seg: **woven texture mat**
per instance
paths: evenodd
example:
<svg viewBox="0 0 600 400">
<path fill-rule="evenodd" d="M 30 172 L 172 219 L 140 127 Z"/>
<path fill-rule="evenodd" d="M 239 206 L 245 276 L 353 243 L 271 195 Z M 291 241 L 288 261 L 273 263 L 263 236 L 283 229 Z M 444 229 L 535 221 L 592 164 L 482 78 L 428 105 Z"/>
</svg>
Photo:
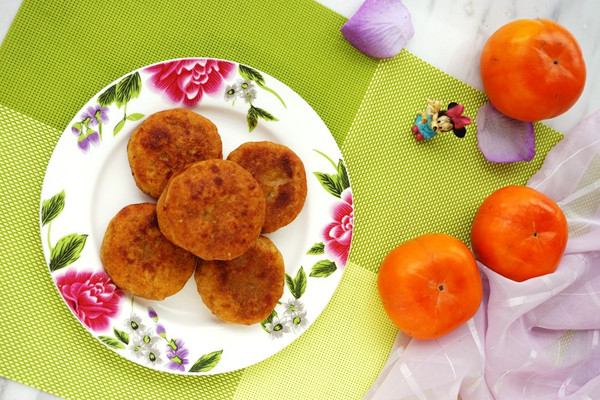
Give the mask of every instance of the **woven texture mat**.
<svg viewBox="0 0 600 400">
<path fill-rule="evenodd" d="M 476 148 L 476 124 L 470 125 L 465 140 L 444 134 L 426 143 L 417 144 L 409 131 L 416 112 L 422 109 L 426 98 L 465 103 L 465 113 L 474 118 L 478 108 L 487 100 L 483 94 L 434 68 L 405 51 L 392 60 L 377 61 L 361 55 L 344 40 L 339 31 L 345 19 L 311 0 L 284 2 L 274 0 L 218 1 L 214 0 L 136 1 L 61 1 L 25 0 L 0 49 L 0 294 L 0 375 L 69 399 L 286 398 L 360 398 L 376 378 L 386 360 L 397 331 L 386 318 L 376 293 L 376 271 L 384 255 L 395 245 L 418 234 L 434 231 L 451 233 L 468 243 L 469 224 L 479 202 L 495 188 L 509 184 L 524 184 L 541 165 L 547 151 L 561 139 L 560 134 L 537 124 L 537 156 L 532 162 L 503 165 L 487 163 Z M 42 254 L 39 227 L 40 192 L 47 162 L 62 131 L 87 100 L 110 82 L 141 66 L 178 57 L 218 57 L 248 64 L 279 79 L 301 95 L 323 119 L 341 148 L 348 166 L 355 200 L 355 231 L 350 259 L 340 284 L 329 305 L 305 334 L 277 355 L 243 370 L 212 376 L 180 376 L 156 372 L 127 361 L 91 337 L 69 311 L 54 286 Z"/>
</svg>

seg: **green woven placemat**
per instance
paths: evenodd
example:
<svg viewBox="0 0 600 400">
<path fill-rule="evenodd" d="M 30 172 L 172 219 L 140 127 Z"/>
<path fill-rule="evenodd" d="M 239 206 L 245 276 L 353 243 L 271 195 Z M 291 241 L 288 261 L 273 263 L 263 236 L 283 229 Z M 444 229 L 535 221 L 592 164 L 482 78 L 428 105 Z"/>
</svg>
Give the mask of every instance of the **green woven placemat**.
<svg viewBox="0 0 600 400">
<path fill-rule="evenodd" d="M 253 0 L 222 2 L 214 0 L 140 1 L 62 1 L 25 0 L 0 49 L 0 198 L 0 375 L 70 399 L 159 399 L 216 398 L 259 399 L 272 397 L 298 399 L 360 398 L 376 378 L 387 357 L 396 332 L 382 310 L 375 289 L 376 270 L 385 253 L 405 239 L 427 231 L 445 231 L 466 241 L 475 205 L 494 188 L 510 183 L 524 183 L 541 164 L 546 153 L 560 138 L 559 134 L 538 124 L 538 156 L 530 163 L 503 165 L 487 163 L 476 149 L 473 124 L 463 140 L 444 134 L 427 143 L 416 144 L 409 131 L 416 112 L 421 111 L 426 97 L 463 103 L 471 117 L 486 99 L 481 93 L 439 71 L 405 51 L 393 60 L 378 62 L 361 55 L 342 38 L 339 29 L 345 19 L 311 0 Z M 41 250 L 38 225 L 40 188 L 51 150 L 70 119 L 86 101 L 108 83 L 134 69 L 163 59 L 190 57 L 218 57 L 245 63 L 277 77 L 307 100 L 330 128 L 346 159 L 354 193 L 356 223 L 350 261 L 329 306 L 305 334 L 279 354 L 244 370 L 213 376 L 178 376 L 156 372 L 125 360 L 92 338 L 72 316 L 51 281 Z"/>
<path fill-rule="evenodd" d="M 244 63 L 276 77 L 300 94 L 316 111 L 328 126 L 339 144 L 347 132 L 377 63 L 351 48 L 338 30 L 346 19 L 313 1 L 301 0 L 282 3 L 274 0 L 199 1 L 183 0 L 132 1 L 72 0 L 53 1 L 25 0 L 0 48 L 0 104 L 19 111 L 39 121 L 62 130 L 81 106 L 107 84 L 135 69 L 163 60 L 184 57 L 214 57 Z"/>
<path fill-rule="evenodd" d="M 503 164 L 487 162 L 477 147 L 475 118 L 477 111 L 488 100 L 483 93 L 432 67 L 404 50 L 398 57 L 379 64 L 351 128 L 342 147 L 350 171 L 356 210 L 358 216 L 353 241 L 352 260 L 367 269 L 376 272 L 385 254 L 400 243 L 424 233 L 441 232 L 454 235 L 468 245 L 471 222 L 481 201 L 495 189 L 510 184 L 524 185 L 530 176 L 540 168 L 547 153 L 563 136 L 542 124 L 536 123 L 536 156 L 529 162 Z M 424 109 L 425 99 L 440 99 L 446 103 L 455 102 L 465 105 L 464 114 L 472 117 L 474 124 L 467 126 L 467 137 L 460 139 L 450 133 L 440 134 L 428 141 L 417 143 L 411 130 L 417 113 Z"/>
</svg>

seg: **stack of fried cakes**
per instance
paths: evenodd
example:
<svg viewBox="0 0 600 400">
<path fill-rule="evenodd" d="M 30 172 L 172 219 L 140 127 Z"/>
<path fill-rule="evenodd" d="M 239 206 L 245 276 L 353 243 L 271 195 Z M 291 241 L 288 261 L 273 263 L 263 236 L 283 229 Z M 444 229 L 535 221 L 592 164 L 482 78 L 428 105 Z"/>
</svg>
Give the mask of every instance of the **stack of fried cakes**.
<svg viewBox="0 0 600 400">
<path fill-rule="evenodd" d="M 157 203 L 132 204 L 125 207 L 110 221 L 101 247 L 101 257 L 104 268 L 116 285 L 135 296 L 157 300 L 161 300 L 178 292 L 194 273 L 198 292 L 204 303 L 216 317 L 226 322 L 249 325 L 262 321 L 270 315 L 283 293 L 285 274 L 283 258 L 274 243 L 262 234 L 271 233 L 292 222 L 302 210 L 307 193 L 306 174 L 301 159 L 288 147 L 269 141 L 244 143 L 223 159 L 221 137 L 215 124 L 207 118 L 187 109 L 178 108 L 158 112 L 150 116 L 134 130 L 128 143 L 127 152 L 133 178 L 141 191 L 156 199 Z"/>
</svg>

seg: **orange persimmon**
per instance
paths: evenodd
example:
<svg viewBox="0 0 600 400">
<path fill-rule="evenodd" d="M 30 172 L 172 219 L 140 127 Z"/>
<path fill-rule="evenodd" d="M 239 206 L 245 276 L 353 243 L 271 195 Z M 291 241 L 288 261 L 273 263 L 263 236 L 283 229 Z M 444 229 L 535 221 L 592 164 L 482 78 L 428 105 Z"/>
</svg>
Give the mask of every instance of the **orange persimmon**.
<svg viewBox="0 0 600 400">
<path fill-rule="evenodd" d="M 475 259 L 468 247 L 455 237 L 445 234 L 433 233 L 416 237 L 403 243 L 388 253 L 381 264 L 377 279 L 378 291 L 385 310 L 393 323 L 403 332 L 417 339 L 433 339 L 451 332 L 474 315 L 479 307 L 482 299 L 482 281 Z"/>
<path fill-rule="evenodd" d="M 584 88 L 586 77 L 586 69 L 581 49 L 573 35 L 564 27 L 552 21 L 543 19 L 521 19 L 509 23 L 501 27 L 490 36 L 483 47 L 480 58 L 480 71 L 484 90 L 493 106 L 502 113 L 515 119 L 526 121 L 537 121 L 555 117 L 567 111 L 579 98 Z"/>
<path fill-rule="evenodd" d="M 471 231 L 471 242 L 473 251 L 477 259 L 492 270 L 508 278 L 519 282 L 556 271 L 565 249 L 568 236 L 568 225 L 564 214 L 556 202 L 541 192 L 525 186 L 507 186 L 493 192 L 481 204 L 473 220 Z"/>
</svg>

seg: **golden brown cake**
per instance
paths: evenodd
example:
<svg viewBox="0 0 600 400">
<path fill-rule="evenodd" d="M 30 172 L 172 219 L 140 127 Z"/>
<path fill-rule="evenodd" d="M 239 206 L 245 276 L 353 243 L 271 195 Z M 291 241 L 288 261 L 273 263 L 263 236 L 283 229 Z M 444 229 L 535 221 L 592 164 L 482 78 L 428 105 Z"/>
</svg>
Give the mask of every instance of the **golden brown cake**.
<svg viewBox="0 0 600 400">
<path fill-rule="evenodd" d="M 248 251 L 241 256 L 229 261 L 212 261 L 200 260 L 194 277 L 196 282 L 198 291 L 203 301 L 215 316 L 225 322 L 248 325 L 260 322 L 267 318 L 272 312 L 283 293 L 285 274 L 284 261 L 278 249 L 267 237 L 260 236 L 253 244 Z"/>
<path fill-rule="evenodd" d="M 160 232 L 157 221 L 155 204 L 149 203 L 141 203 L 128 205 L 122 209 L 113 217 L 108 226 L 101 247 L 101 258 L 105 271 L 117 286 L 135 296 L 156 300 L 160 300 L 179 292 L 192 275 L 196 265 L 197 258 L 191 253 L 172 244 Z"/>
<path fill-rule="evenodd" d="M 262 232 L 267 233 L 273 232 L 293 221 L 301 211 L 307 194 L 307 186 L 305 169 L 301 159 L 290 149 L 283 145 L 267 141 L 260 142 L 248 142 L 243 144 L 229 154 L 227 159 L 237 163 L 250 172 L 259 183 L 265 197 L 267 210 Z"/>
<path fill-rule="evenodd" d="M 244 254 L 259 235 L 265 218 L 265 199 L 258 183 L 250 173 L 234 162 L 217 159 L 211 159 L 192 164 L 174 175 L 159 198 L 157 205 L 158 222 L 162 233 L 173 243 L 206 260 L 230 260 Z"/>
<path fill-rule="evenodd" d="M 192 111 L 181 108 L 176 108 L 155 113 L 151 115 L 138 126 L 131 135 L 127 148 L 128 158 L 132 174 L 138 188 L 143 192 L 156 199 L 159 197 L 172 174 L 190 163 L 213 158 L 222 158 L 222 142 L 216 126 L 208 119 Z"/>
</svg>

